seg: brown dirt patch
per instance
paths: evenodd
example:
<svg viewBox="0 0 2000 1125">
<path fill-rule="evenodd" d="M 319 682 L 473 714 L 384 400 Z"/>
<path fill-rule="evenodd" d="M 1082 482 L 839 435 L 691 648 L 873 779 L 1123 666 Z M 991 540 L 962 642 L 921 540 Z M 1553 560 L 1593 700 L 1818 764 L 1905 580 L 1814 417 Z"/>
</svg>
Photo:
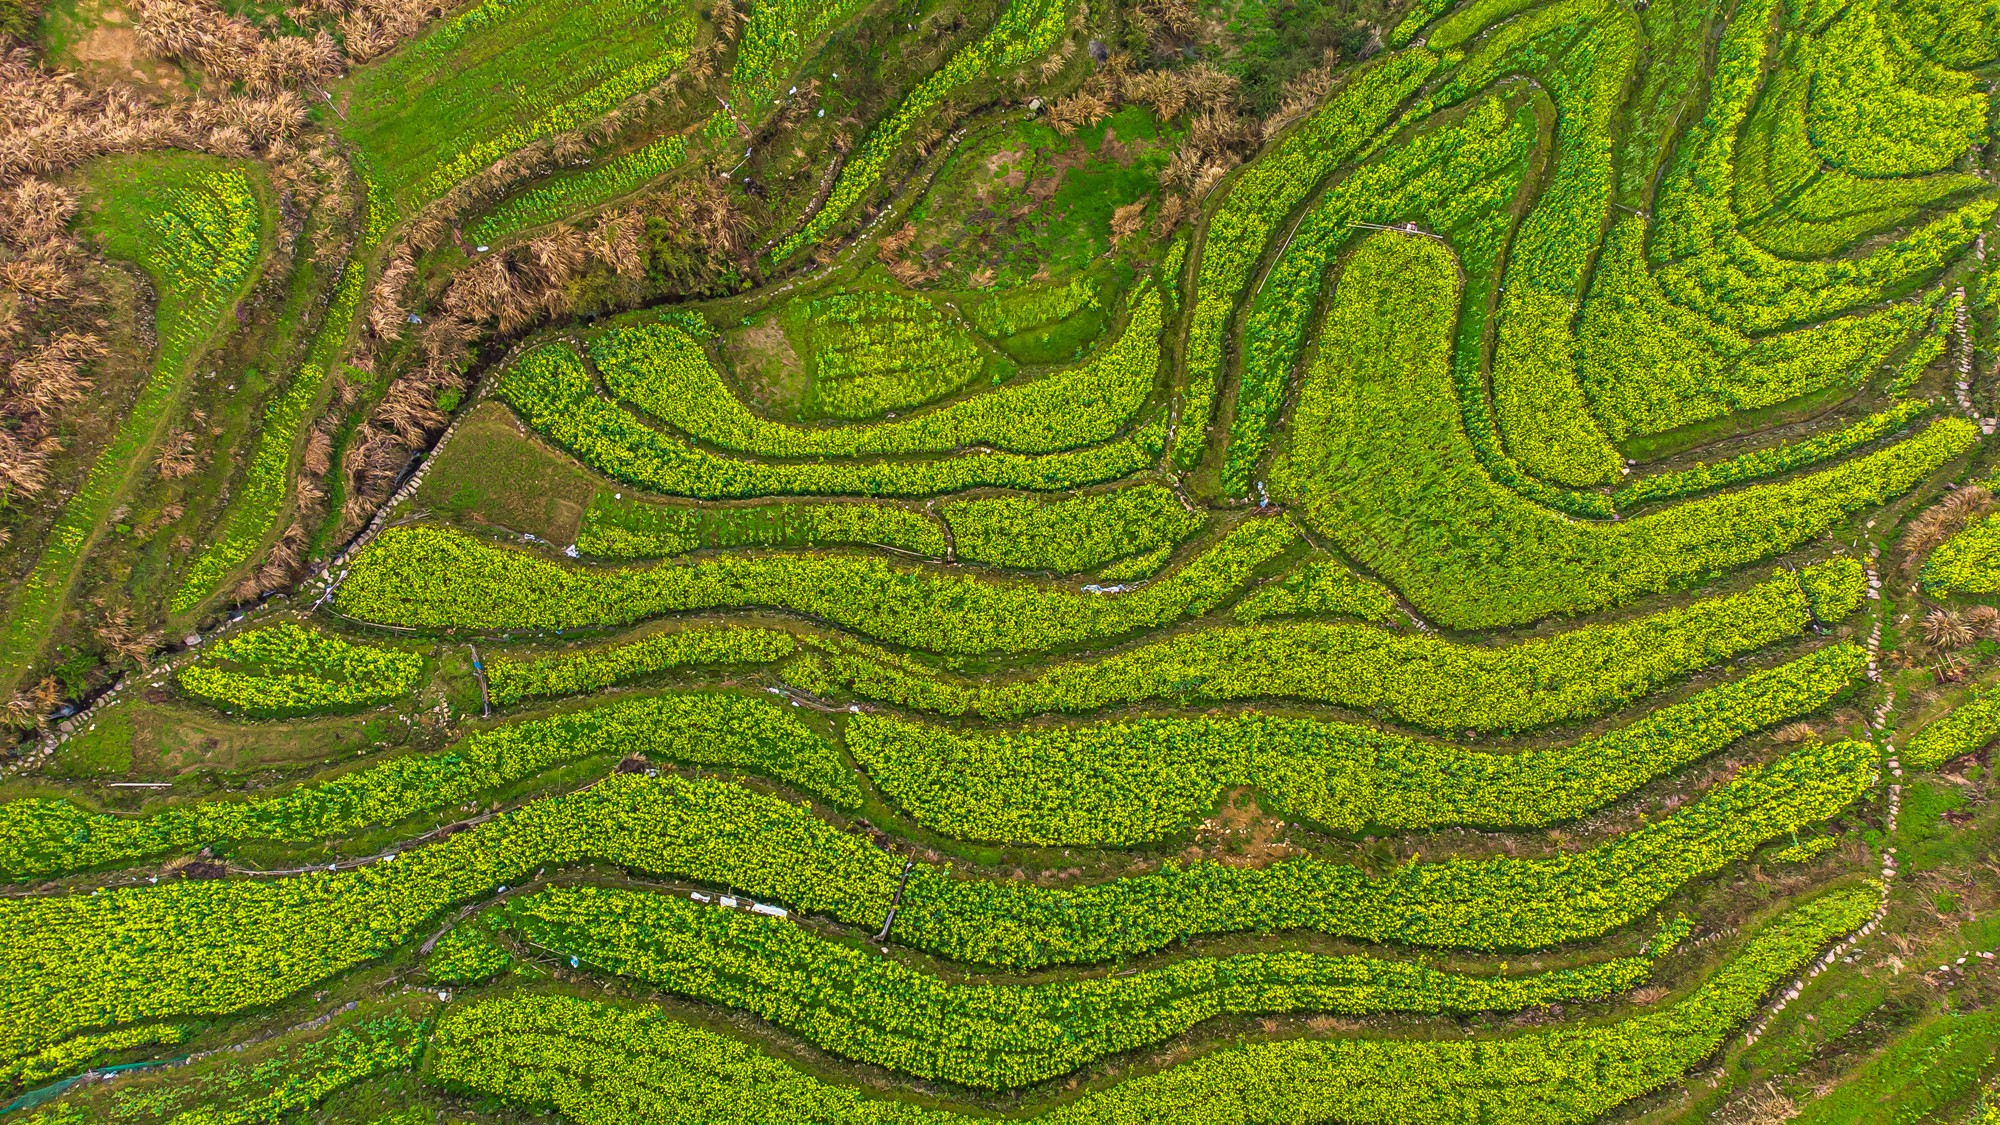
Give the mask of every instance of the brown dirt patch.
<svg viewBox="0 0 2000 1125">
<path fill-rule="evenodd" d="M 79 68 L 103 76 L 113 76 L 150 87 L 165 87 L 181 84 L 183 73 L 171 63 L 148 54 L 142 48 L 128 12 L 123 7 L 111 6 L 96 8 L 86 4 L 78 7 L 75 17 L 81 23 L 94 24 L 88 34 L 77 37 L 71 49 Z"/>
<path fill-rule="evenodd" d="M 1267 815 L 1257 805 L 1249 789 L 1236 789 L 1224 794 L 1216 811 L 1197 828 L 1195 843 L 1184 854 L 1190 860 L 1207 858 L 1230 867 L 1261 868 L 1304 852 L 1287 841 L 1277 838 L 1284 826 L 1284 822 Z"/>
</svg>

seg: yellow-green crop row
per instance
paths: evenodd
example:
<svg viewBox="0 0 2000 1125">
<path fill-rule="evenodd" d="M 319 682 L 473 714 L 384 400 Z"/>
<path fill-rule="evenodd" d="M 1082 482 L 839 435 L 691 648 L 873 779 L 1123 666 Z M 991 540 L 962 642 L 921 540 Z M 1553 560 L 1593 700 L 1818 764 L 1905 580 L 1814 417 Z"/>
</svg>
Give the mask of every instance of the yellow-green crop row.
<svg viewBox="0 0 2000 1125">
<path fill-rule="evenodd" d="M 1984 594 L 2000 591 L 2000 520 L 1987 515 L 1977 519 L 1964 529 L 1954 534 L 1930 554 L 1921 572 L 1921 588 L 1932 596 L 1944 596 L 1957 593 Z"/>
<path fill-rule="evenodd" d="M 495 160 L 538 139 L 580 126 L 604 115 L 626 99 L 642 93 L 668 79 L 685 63 L 696 25 L 689 13 L 681 12 L 672 32 L 665 37 L 663 48 L 649 58 L 637 62 L 576 95 L 547 108 L 529 122 L 449 156 L 418 181 L 413 193 L 420 198 L 434 197 Z"/>
<path fill-rule="evenodd" d="M 1714 1054 L 1772 991 L 1810 963 L 1820 949 L 1863 922 L 1876 904 L 1869 887 L 1838 890 L 1768 922 L 1688 995 L 1667 1007 L 1613 1021 L 1494 1036 L 1420 1038 L 1310 1035 L 1231 1044 L 1018 1118 L 1033 1125 L 1107 1125 L 1139 1121 L 1167 1125 L 1329 1120 L 1407 1123 L 1470 1119 L 1505 1125 L 1583 1125 L 1624 1103 L 1677 1082 Z M 732 1105 L 746 1125 L 772 1125 L 804 1118 L 829 1125 L 977 1125 L 990 1117 L 887 1099 L 810 1075 L 794 1063 L 649 1005 L 623 1006 L 543 993 L 519 992 L 488 997 L 451 1011 L 439 1023 L 429 1073 L 433 1079 L 530 1107 L 550 1107 L 580 1125 L 622 1125 L 681 1120 L 686 1107 Z"/>
<path fill-rule="evenodd" d="M 1579 321 L 1579 377 L 1613 438 L 1653 434 L 1732 413 L 1773 406 L 1801 396 L 1860 384 L 1934 315 L 1922 305 L 1899 303 L 1753 339 L 1672 301 L 1645 260 L 1645 223 L 1626 215 L 1612 226 Z"/>
<path fill-rule="evenodd" d="M 931 460 L 889 460 L 866 462 L 758 462 L 717 455 L 645 424 L 596 392 L 579 356 L 565 344 L 541 345 L 518 358 L 501 378 L 497 391 L 533 428 L 606 476 L 670 495 L 707 499 L 745 498 L 778 495 L 928 496 L 985 486 L 1037 490 L 1074 488 L 1118 479 L 1150 467 L 1165 447 L 1166 424 L 1162 418 L 1143 424 L 1131 435 L 1104 445 L 1062 453 L 1031 455 L 975 450 Z"/>
<path fill-rule="evenodd" d="M 927 295 L 896 290 L 853 288 L 820 294 L 785 306 L 774 321 L 802 358 L 808 385 L 803 405 L 810 412 L 847 420 L 872 419 L 888 411 L 922 406 L 977 382 L 1002 383 L 1017 371 L 1012 362 L 982 347 L 958 317 Z"/>
<path fill-rule="evenodd" d="M 393 826 L 419 814 L 440 810 L 558 766 L 594 756 L 638 753 L 669 761 L 758 771 L 850 808 L 861 803 L 859 787 L 837 750 L 774 703 L 726 693 L 697 693 L 619 700 L 587 709 L 527 720 L 468 736 L 441 753 L 399 757 L 259 799 L 173 805 L 143 816 L 92 813 L 68 801 L 34 797 L 0 804 L 0 875 L 17 880 L 134 862 L 170 853 L 256 841 L 306 842 L 344 835 L 372 826 Z"/>
<path fill-rule="evenodd" d="M 2000 692 L 1989 689 L 1972 695 L 1911 738 L 1902 758 L 1916 769 L 1934 769 L 1955 758 L 1978 751 L 2000 736 Z"/>
<path fill-rule="evenodd" d="M 196 607 L 261 546 L 276 523 L 287 493 L 296 437 L 342 351 L 365 288 L 365 271 L 358 257 L 346 264 L 305 358 L 285 391 L 267 404 L 261 432 L 233 506 L 194 561 L 170 605 L 176 614 Z"/>
<path fill-rule="evenodd" d="M 1650 944 L 1646 954 L 1531 974 L 1478 976 L 1382 958 L 1289 952 L 1189 958 L 1131 975 L 1031 984 L 968 984 L 949 981 L 782 921 L 644 892 L 592 887 L 555 887 L 506 904 L 504 925 L 541 949 L 681 995 L 748 1011 L 839 1055 L 915 1076 L 989 1089 L 1020 1087 L 1068 1073 L 1105 1055 L 1151 1046 L 1223 1014 L 1271 1014 L 1304 1011 L 1358 1015 L 1380 1012 L 1468 1013 L 1597 1000 L 1637 986 L 1689 926 L 1684 920 Z"/>
<path fill-rule="evenodd" d="M 274 1046 L 259 1045 L 254 1062 L 234 1051 L 208 1052 L 209 1057 L 163 1073 L 162 1079 L 136 1089 L 129 1084 L 86 1083 L 72 1089 L 67 1097 L 23 1119 L 23 1125 L 86 1125 L 93 1122 L 175 1122 L 179 1125 L 257 1125 L 296 1116 L 343 1089 L 372 1078 L 415 1068 L 425 1052 L 431 1021 L 408 1002 L 393 1008 L 371 1004 L 359 1014 L 333 1013 L 331 1030 L 308 1026 L 283 1033 Z"/>
<path fill-rule="evenodd" d="M 1732 207 L 1735 144 L 1765 76 L 1773 0 L 1755 0 L 1740 7 L 1723 31 L 1705 113 L 1685 141 L 1660 185 L 1653 229 L 1653 258 L 1669 263 L 1657 271 L 1662 290 L 1678 304 L 1742 332 L 1761 333 L 1815 320 L 1880 299 L 1900 286 L 1931 273 L 1964 251 L 2000 206 L 2000 201 L 1978 198 L 1859 257 L 1803 261 L 1779 258 L 1752 243 L 1739 229 Z"/>
<path fill-rule="evenodd" d="M 1799 65 L 1812 77 L 1806 120 L 1815 147 L 1830 164 L 1861 176 L 1878 177 L 1921 175 L 1946 170 L 1969 149 L 1988 139 L 1989 99 L 1974 74 L 1939 65 L 1894 32 L 1893 10 L 1875 0 L 1861 0 L 1844 8 L 1825 28 L 1804 38 Z"/>
<path fill-rule="evenodd" d="M 225 711 L 260 717 L 272 717 L 363 707 L 409 697 L 416 689 L 425 662 L 419 654 L 352 644 L 344 639 L 287 622 L 232 636 L 213 647 L 202 660 L 184 667 L 175 678 L 183 691 Z"/>
<path fill-rule="evenodd" d="M 179 399 L 191 363 L 254 278 L 263 249 L 265 214 L 250 180 L 240 169 L 182 171 L 163 167 L 148 202 L 160 207 L 107 248 L 140 262 L 158 285 L 157 341 L 152 369 L 132 406 L 49 531 L 41 558 L 19 584 L 0 643 L 0 672 L 16 677 L 34 661 L 73 583 L 76 569 L 116 496 L 125 488 Z"/>
<path fill-rule="evenodd" d="M 133 1026 L 97 1035 L 84 1035 L 59 1043 L 0 1068 L 0 1083 L 9 1084 L 16 1082 L 30 1086 L 76 1070 L 83 1064 L 104 1055 L 149 1046 L 178 1044 L 186 1038 L 186 1029 L 176 1024 L 150 1024 Z"/>
<path fill-rule="evenodd" d="M 1638 49 L 1638 20 L 1620 5 L 1590 0 L 1545 5 L 1483 35 L 1472 54 L 1418 112 L 1466 98 L 1506 73 L 1532 73 L 1555 104 L 1554 164 L 1512 237 L 1498 294 L 1497 327 L 1488 370 L 1495 426 L 1510 457 L 1528 476 L 1560 486 L 1587 487 L 1616 481 L 1621 460 L 1592 414 L 1579 385 L 1573 359 L 1572 325 L 1588 268 L 1608 213 L 1613 181 L 1611 132 Z"/>
<path fill-rule="evenodd" d="M 1050 846 L 1138 844 L 1189 830 L 1232 787 L 1251 786 L 1270 799 L 1283 817 L 1345 832 L 1425 830 L 1462 824 L 1494 829 L 1540 827 L 1580 818 L 1745 736 L 1820 710 L 1859 681 L 1866 655 L 1857 645 L 1840 644 L 1662 708 L 1626 726 L 1563 745 L 1495 753 L 1431 742 L 1351 724 L 1247 712 L 1231 716 L 1146 717 L 1080 726 L 1033 726 L 992 730 L 951 728 L 878 713 L 856 714 L 845 724 L 845 743 L 880 792 L 924 827 L 957 838 Z"/>
<path fill-rule="evenodd" d="M 1293 208 L 1338 167 L 1369 150 L 1370 142 L 1437 65 L 1437 56 L 1423 49 L 1393 53 L 1369 65 L 1233 181 L 1205 231 L 1195 277 L 1195 296 L 1186 352 L 1187 385 L 1180 408 L 1181 436 L 1174 452 L 1177 465 L 1191 467 L 1206 447 L 1206 437 L 1224 357 L 1224 337 L 1234 306 L 1262 253 Z"/>
<path fill-rule="evenodd" d="M 1450 363 L 1461 283 L 1450 250 L 1433 240 L 1401 234 L 1376 234 L 1347 260 L 1291 423 L 1290 439 L 1271 474 L 1272 496 L 1296 504 L 1296 514 L 1400 592 L 1422 613 L 1451 628 L 1493 627 L 1586 612 L 1646 594 L 1687 586 L 1801 545 L 1849 517 L 1912 488 L 1978 441 L 1978 426 L 1947 417 L 1884 449 L 1817 472 L 1695 500 L 1621 522 L 1591 523 L 1569 519 L 1494 483 L 1471 449 L 1457 413 Z M 1399 308 L 1398 323 L 1380 317 L 1385 307 Z"/>
<path fill-rule="evenodd" d="M 672 612 L 724 608 L 766 607 L 803 613 L 895 643 L 944 654 L 1019 653 L 1107 638 L 1204 614 L 1234 595 L 1262 567 L 1298 542 L 1297 533 L 1279 519 L 1249 519 L 1168 575 L 1124 594 L 1095 594 L 1024 580 L 992 580 L 888 561 L 872 554 L 794 553 L 719 556 L 616 569 L 568 566 L 436 527 L 404 527 L 385 532 L 357 559 L 335 598 L 340 611 L 363 621 L 438 630 L 491 630 L 625 624 Z"/>
<path fill-rule="evenodd" d="M 655 139 L 637 150 L 612 157 L 587 169 L 558 172 L 517 195 L 509 196 L 471 226 L 467 236 L 478 243 L 494 243 L 523 230 L 565 219 L 636 190 L 679 166 L 686 159 L 686 140 L 677 134 Z"/>
<path fill-rule="evenodd" d="M 493 702 L 504 705 L 532 698 L 581 694 L 678 667 L 773 662 L 791 655 L 797 648 L 791 634 L 776 630 L 735 627 L 694 627 L 659 633 L 639 640 L 595 649 L 559 653 L 524 661 L 501 655 L 488 660 L 485 668 Z"/>
<path fill-rule="evenodd" d="M 1189 510 L 1169 487 L 1150 483 L 1051 501 L 1009 497 L 954 501 L 942 505 L 942 515 L 952 531 L 955 557 L 963 561 L 1073 573 L 1094 569 L 1115 560 L 1171 547 L 1197 532 L 1205 522 L 1204 514 Z"/>
<path fill-rule="evenodd" d="M 1074 713 L 1155 700 L 1189 706 L 1248 699 L 1288 698 L 1335 704 L 1434 731 L 1516 732 L 1608 713 L 1650 693 L 1679 677 L 1800 634 L 1814 621 L 1837 622 L 1857 608 L 1866 584 L 1862 567 L 1850 559 L 1797 572 L 1782 571 L 1750 590 L 1623 622 L 1592 625 L 1505 646 L 1466 645 L 1425 634 L 1399 634 L 1374 626 L 1335 622 L 1291 622 L 1196 631 L 1148 643 L 1114 655 L 1048 664 L 1026 676 L 975 682 L 949 676 L 928 665 L 854 642 L 824 641 L 824 654 L 804 654 L 785 667 L 786 679 L 821 695 L 839 692 L 946 715 L 1003 720 L 1054 711 Z"/>
<path fill-rule="evenodd" d="M 889 117 L 878 123 L 841 169 L 839 177 L 820 210 L 778 247 L 772 256 L 779 261 L 820 240 L 875 185 L 892 153 L 912 126 L 933 114 L 946 96 L 960 86 L 994 72 L 1005 70 L 1029 61 L 1054 47 L 1064 32 L 1069 8 L 1065 0 L 1010 0 L 994 25 L 979 41 L 960 50 L 909 94 Z"/>
<path fill-rule="evenodd" d="M 846 720 L 844 741 L 883 792 L 921 824 L 951 836 L 1015 843 L 1129 845 L 1183 830 L 1229 785 L 1254 785 L 1296 817 L 1334 828 L 1534 827 L 1582 816 L 1644 783 L 1752 732 L 1820 708 L 1851 684 L 1862 659 L 1855 645 L 1839 645 L 1662 709 L 1626 727 L 1567 746 L 1497 756 L 1344 724 L 1247 713 L 1232 718 L 1160 717 L 1085 726 L 977 732 L 865 713 Z M 173 805 L 143 816 L 92 813 L 61 799 L 24 799 L 0 805 L 1 874 L 13 878 L 52 876 L 206 846 L 225 849 L 248 841 L 305 842 L 403 822 L 584 758 L 621 752 L 698 765 L 754 770 L 844 807 L 858 807 L 862 795 L 838 748 L 774 703 L 723 692 L 620 700 L 475 733 L 443 752 L 399 758 L 257 800 Z M 628 656 L 615 648 L 581 655 L 585 672 L 601 672 L 602 658 Z M 535 686 L 577 670 L 552 660 Z M 600 683 L 578 676 L 561 686 L 580 688 Z"/>
<path fill-rule="evenodd" d="M 1623 509 L 1649 502 L 1682 497 L 1764 477 L 1773 476 L 1829 460 L 1902 429 L 1933 410 L 1935 404 L 1924 400 L 1904 400 L 1837 431 L 1830 431 L 1797 442 L 1751 451 L 1712 465 L 1697 464 L 1693 467 L 1645 477 L 1617 490 L 1613 501 Z"/>
<path fill-rule="evenodd" d="M 1346 615 L 1369 621 L 1385 621 L 1395 613 L 1395 601 L 1387 588 L 1358 574 L 1335 559 L 1321 558 L 1305 562 L 1295 571 L 1254 590 L 1240 601 L 1234 611 L 1239 621 L 1253 622 L 1276 616 Z"/>
<path fill-rule="evenodd" d="M 1200 861 L 1090 885 L 968 878 L 928 862 L 913 864 L 796 806 L 728 782 L 621 773 L 581 792 L 537 801 L 427 845 L 348 872 L 321 871 L 275 879 L 185 880 L 83 893 L 0 900 L 8 941 L 0 950 L 0 1063 L 39 1051 L 80 1031 L 154 1019 L 228 1014 L 272 1003 L 405 943 L 443 909 L 551 866 L 598 861 L 657 875 L 727 886 L 856 925 L 879 925 L 906 875 L 894 935 L 903 944 L 961 961 L 1019 968 L 1137 956 L 1201 934 L 1300 928 L 1368 940 L 1475 949 L 1531 948 L 1593 938 L 1641 918 L 1687 881 L 1706 876 L 1773 840 L 1837 815 L 1875 782 L 1875 748 L 1858 742 L 1807 746 L 1768 766 L 1754 767 L 1666 817 L 1585 851 L 1537 859 L 1452 860 L 1410 866 L 1380 877 L 1341 863 L 1295 858 L 1261 870 Z"/>
<path fill-rule="evenodd" d="M 712 507 L 650 503 L 634 498 L 617 499 L 600 488 L 585 511 L 576 544 L 581 553 L 601 558 L 622 560 L 667 557 L 699 549 L 752 546 L 801 547 L 876 545 L 941 559 L 948 553 L 944 531 L 929 514 L 894 504 L 838 501 L 765 503 L 752 506 Z"/>
<path fill-rule="evenodd" d="M 944 453 L 969 446 L 988 446 L 1009 452 L 1039 454 L 1073 450 L 1111 440 L 1134 417 L 1153 389 L 1160 353 L 1161 299 L 1150 284 L 1135 299 L 1132 315 L 1121 338 L 1082 364 L 1048 376 L 1014 384 L 905 419 L 852 426 L 789 426 L 756 416 L 735 397 L 711 362 L 701 343 L 678 326 L 663 324 L 615 329 L 591 339 L 590 355 L 612 393 L 693 439 L 721 449 L 762 456 L 843 457 Z"/>
</svg>

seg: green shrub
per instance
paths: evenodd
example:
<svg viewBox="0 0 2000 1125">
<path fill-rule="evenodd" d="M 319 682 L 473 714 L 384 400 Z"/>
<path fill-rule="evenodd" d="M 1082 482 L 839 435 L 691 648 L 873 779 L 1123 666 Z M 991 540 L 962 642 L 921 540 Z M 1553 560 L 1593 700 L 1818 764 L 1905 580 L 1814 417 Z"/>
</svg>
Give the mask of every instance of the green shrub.
<svg viewBox="0 0 2000 1125">
<path fill-rule="evenodd" d="M 262 717 L 273 717 L 362 708 L 409 698 L 417 689 L 425 663 L 420 654 L 354 644 L 339 637 L 287 622 L 239 634 L 217 643 L 201 660 L 182 668 L 175 678 L 184 692 L 224 711 Z"/>
<path fill-rule="evenodd" d="M 854 715 L 844 728 L 847 747 L 883 794 L 922 826 L 955 838 L 1050 846 L 1139 844 L 1190 829 L 1228 790 L 1245 785 L 1265 794 L 1281 816 L 1344 832 L 1424 830 L 1463 824 L 1490 829 L 1539 827 L 1583 817 L 1662 776 L 1724 748 L 1739 738 L 1819 710 L 1858 681 L 1867 660 L 1861 647 L 1843 643 L 1663 708 L 1625 727 L 1564 745 L 1494 753 L 1427 741 L 1350 724 L 1254 713 L 1225 717 L 1148 717 L 1082 726 L 1038 726 L 1001 730 L 959 730 L 876 713 Z"/>
<path fill-rule="evenodd" d="M 29 39 L 33 35 L 38 11 L 26 0 L 0 0 L 0 42 Z"/>
</svg>

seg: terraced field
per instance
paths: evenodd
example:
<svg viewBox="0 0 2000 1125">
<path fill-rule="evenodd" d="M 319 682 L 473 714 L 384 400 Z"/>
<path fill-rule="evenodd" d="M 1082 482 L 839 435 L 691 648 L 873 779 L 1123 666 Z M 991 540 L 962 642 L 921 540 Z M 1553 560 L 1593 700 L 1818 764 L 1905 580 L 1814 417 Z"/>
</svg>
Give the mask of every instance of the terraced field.
<svg viewBox="0 0 2000 1125">
<path fill-rule="evenodd" d="M 453 10 L 375 0 L 260 9 L 183 0 L 20 9 L 0 0 L 0 29 L 25 45 L 0 67 L 0 557 L 13 577 L 0 638 L 14 737 L 0 765 L 0 1121 L 25 1125 L 891 1123 L 1514 1124 L 2000 1121 L 2000 461 L 1999 10 L 1991 0 L 1346 0 L 1338 4 L 480 0 Z"/>
</svg>

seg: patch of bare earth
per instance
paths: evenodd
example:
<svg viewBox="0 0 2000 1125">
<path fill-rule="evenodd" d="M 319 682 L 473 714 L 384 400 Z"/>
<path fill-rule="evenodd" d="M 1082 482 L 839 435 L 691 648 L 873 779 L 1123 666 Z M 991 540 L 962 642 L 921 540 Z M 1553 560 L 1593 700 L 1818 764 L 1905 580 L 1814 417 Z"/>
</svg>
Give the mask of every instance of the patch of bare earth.
<svg viewBox="0 0 2000 1125">
<path fill-rule="evenodd" d="M 1210 859 L 1227 866 L 1243 868 L 1262 868 L 1289 857 L 1305 854 L 1303 850 L 1278 837 L 1285 826 L 1284 822 L 1263 812 L 1247 789 L 1237 789 L 1224 794 L 1217 810 L 1197 827 L 1195 842 L 1184 853 L 1187 859 Z"/>
</svg>

